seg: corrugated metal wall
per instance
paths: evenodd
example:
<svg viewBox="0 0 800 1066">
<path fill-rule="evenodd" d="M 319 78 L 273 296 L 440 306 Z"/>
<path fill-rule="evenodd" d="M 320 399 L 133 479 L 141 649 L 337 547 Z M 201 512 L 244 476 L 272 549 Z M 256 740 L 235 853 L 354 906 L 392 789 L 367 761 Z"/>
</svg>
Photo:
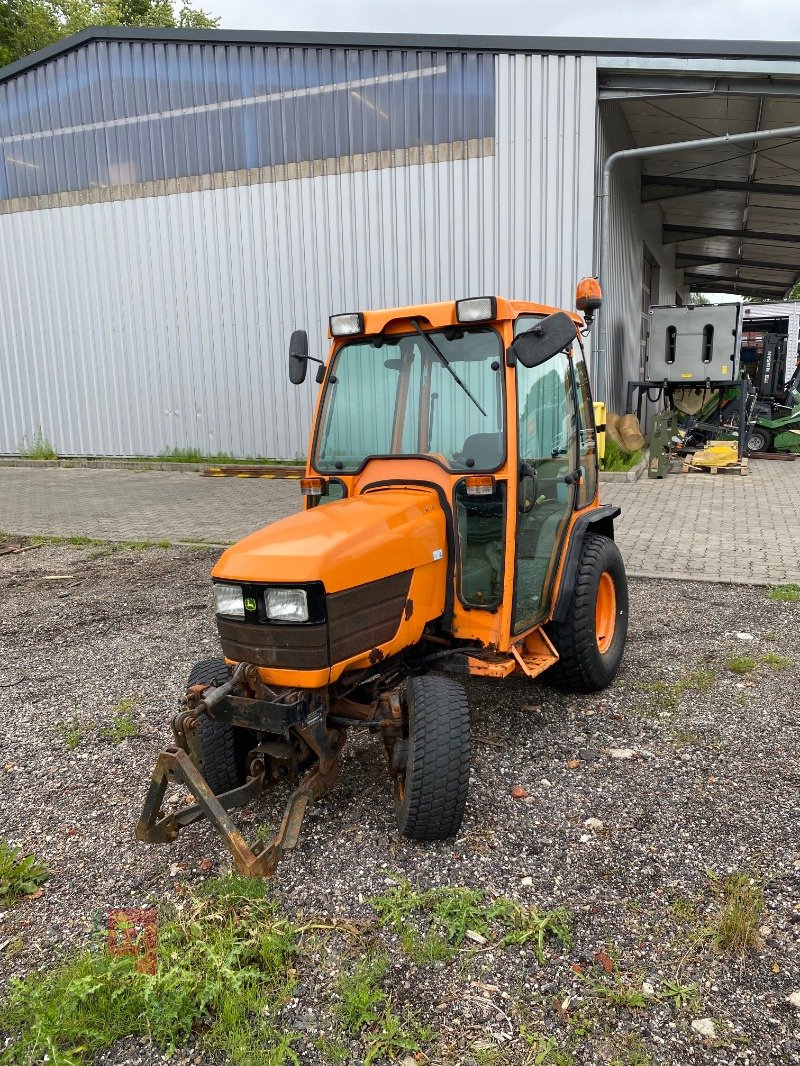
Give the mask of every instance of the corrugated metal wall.
<svg viewBox="0 0 800 1066">
<path fill-rule="evenodd" d="M 614 164 L 611 183 L 611 224 L 608 236 L 610 263 L 609 277 L 606 282 L 603 314 L 607 316 L 608 347 L 607 360 L 607 400 L 610 410 L 624 412 L 627 381 L 640 378 L 643 262 L 646 251 L 657 267 L 652 303 L 674 303 L 676 292 L 682 290 L 682 274 L 674 270 L 674 250 L 661 245 L 661 212 L 657 204 L 642 206 L 640 182 L 641 166 L 636 160 Z M 605 101 L 598 108 L 596 182 L 600 190 L 603 164 L 612 152 L 635 146 L 620 105 Z"/>
<path fill-rule="evenodd" d="M 89 45 L 0 86 L 0 305 L 0 452 L 13 453 L 40 428 L 61 454 L 156 454 L 170 447 L 288 458 L 305 452 L 315 385 L 289 386 L 285 354 L 291 329 L 307 326 L 315 355 L 326 353 L 326 316 L 335 311 L 495 292 L 571 305 L 575 279 L 591 270 L 595 141 L 595 61 L 589 58 L 128 43 Z"/>
</svg>

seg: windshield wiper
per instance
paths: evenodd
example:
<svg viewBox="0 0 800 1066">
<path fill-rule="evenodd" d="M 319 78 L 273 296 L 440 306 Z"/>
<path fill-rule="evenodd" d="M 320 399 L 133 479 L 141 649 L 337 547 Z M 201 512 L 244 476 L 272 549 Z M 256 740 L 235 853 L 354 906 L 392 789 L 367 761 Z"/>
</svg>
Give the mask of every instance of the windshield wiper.
<svg viewBox="0 0 800 1066">
<path fill-rule="evenodd" d="M 416 319 L 411 319 L 411 323 L 418 334 L 425 340 L 436 355 L 441 363 L 447 370 L 461 388 L 468 396 L 482 414 L 486 417 L 486 412 L 473 395 L 467 386 L 453 369 L 450 363 L 429 335 L 424 332 L 420 327 Z"/>
</svg>

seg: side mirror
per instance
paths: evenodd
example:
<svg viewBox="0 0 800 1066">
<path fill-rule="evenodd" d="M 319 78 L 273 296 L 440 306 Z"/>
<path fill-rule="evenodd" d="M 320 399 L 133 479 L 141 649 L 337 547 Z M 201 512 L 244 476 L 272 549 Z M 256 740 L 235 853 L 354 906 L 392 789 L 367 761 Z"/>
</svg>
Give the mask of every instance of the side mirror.
<svg viewBox="0 0 800 1066">
<path fill-rule="evenodd" d="M 296 330 L 291 335 L 289 347 L 289 377 L 292 384 L 297 385 L 301 384 L 306 379 L 308 360 L 308 336 L 306 330 Z"/>
<path fill-rule="evenodd" d="M 575 341 L 577 334 L 576 323 L 564 312 L 557 312 L 539 321 L 529 330 L 518 335 L 510 349 L 521 364 L 528 368 L 536 367 Z"/>
</svg>

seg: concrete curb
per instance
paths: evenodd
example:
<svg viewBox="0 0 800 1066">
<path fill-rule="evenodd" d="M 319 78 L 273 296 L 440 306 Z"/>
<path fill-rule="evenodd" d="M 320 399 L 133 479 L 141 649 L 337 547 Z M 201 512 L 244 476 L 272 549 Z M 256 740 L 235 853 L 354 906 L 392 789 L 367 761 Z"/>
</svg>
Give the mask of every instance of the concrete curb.
<svg viewBox="0 0 800 1066">
<path fill-rule="evenodd" d="M 164 462 L 156 460 L 116 459 L 98 459 L 74 458 L 50 460 L 35 460 L 12 457 L 0 457 L 0 467 L 23 468 L 57 468 L 114 469 L 148 471 L 202 472 L 211 468 L 241 467 L 249 465 L 243 460 L 230 464 Z M 289 464 L 279 464 L 263 464 L 265 475 L 275 470 L 274 477 L 284 476 L 280 471 Z M 297 465 L 297 477 L 304 474 L 305 466 Z"/>
<path fill-rule="evenodd" d="M 647 468 L 647 459 L 643 457 L 637 465 L 627 471 L 600 471 L 600 482 L 635 482 L 640 478 Z"/>
</svg>

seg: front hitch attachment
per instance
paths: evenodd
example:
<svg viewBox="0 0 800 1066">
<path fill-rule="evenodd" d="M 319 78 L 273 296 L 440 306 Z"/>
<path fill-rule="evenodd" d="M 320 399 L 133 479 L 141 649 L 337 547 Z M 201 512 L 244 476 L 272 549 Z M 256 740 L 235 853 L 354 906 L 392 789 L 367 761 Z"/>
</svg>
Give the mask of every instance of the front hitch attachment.
<svg viewBox="0 0 800 1066">
<path fill-rule="evenodd" d="M 228 814 L 231 808 L 244 806 L 259 796 L 268 785 L 266 767 L 241 786 L 216 796 L 189 754 L 199 713 L 209 713 L 215 719 L 226 720 L 253 727 L 262 708 L 267 715 L 276 707 L 260 701 L 231 696 L 235 676 L 244 674 L 237 669 L 230 681 L 216 689 L 206 690 L 199 701 L 176 716 L 173 728 L 180 747 L 172 745 L 158 756 L 135 832 L 136 839 L 149 843 L 172 843 L 183 828 L 204 818 L 211 823 L 231 853 L 236 870 L 245 877 L 272 876 L 281 858 L 297 844 L 303 819 L 308 808 L 335 784 L 344 734 L 326 730 L 321 713 L 312 714 L 305 723 L 293 721 L 291 727 L 320 760 L 290 795 L 279 828 L 268 842 L 249 845 Z M 195 797 L 196 803 L 169 814 L 161 808 L 169 784 L 182 785 Z M 291 714 L 285 705 L 280 705 L 282 714 Z"/>
</svg>

